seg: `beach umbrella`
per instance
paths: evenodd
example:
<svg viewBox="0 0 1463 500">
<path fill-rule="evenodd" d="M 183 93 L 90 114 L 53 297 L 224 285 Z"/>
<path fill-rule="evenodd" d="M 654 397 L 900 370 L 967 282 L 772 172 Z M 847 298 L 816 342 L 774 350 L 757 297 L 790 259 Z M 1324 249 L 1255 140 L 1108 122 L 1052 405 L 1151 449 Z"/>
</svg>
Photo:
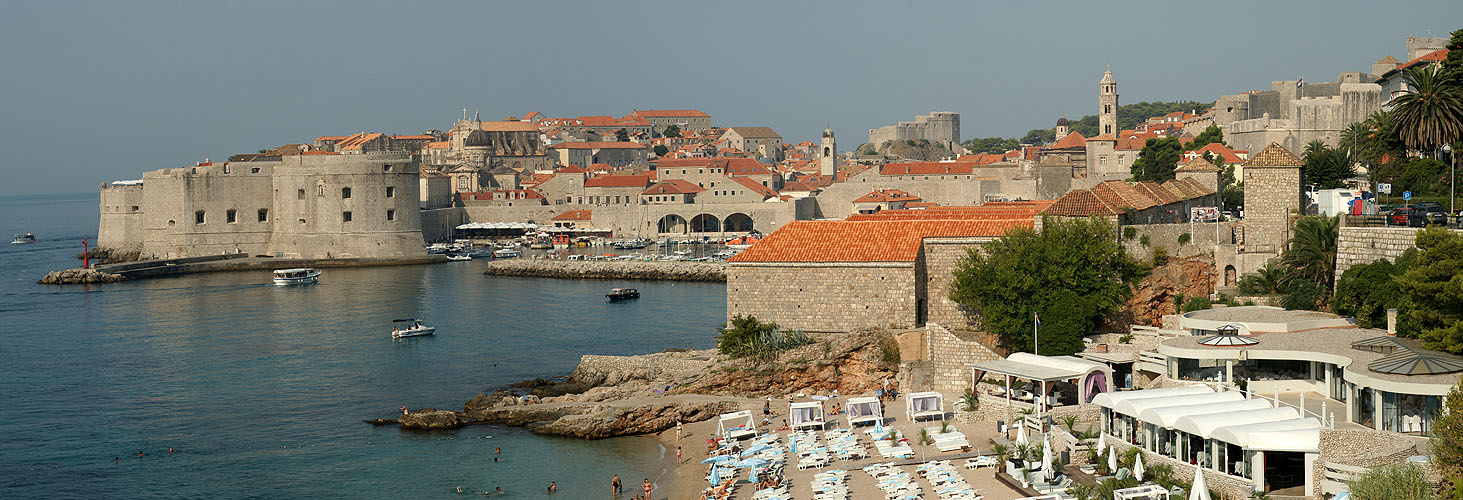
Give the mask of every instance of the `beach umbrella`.
<svg viewBox="0 0 1463 500">
<path fill-rule="evenodd" d="M 1023 423 L 1018 423 L 1018 426 L 1016 438 L 1016 444 L 1020 445 L 1024 445 L 1029 444 L 1029 442 L 1026 431 L 1026 428 L 1023 421 Z"/>
<path fill-rule="evenodd" d="M 1135 456 L 1135 462 L 1133 470 L 1135 477 L 1139 482 L 1143 482 L 1144 469 L 1143 464 L 1141 458 L 1142 454 L 1140 453 Z"/>
<path fill-rule="evenodd" d="M 727 455 L 718 455 L 707 458 L 700 463 L 710 463 L 717 464 L 725 462 L 734 459 L 734 457 Z"/>
<path fill-rule="evenodd" d="M 1098 443 L 1098 446 L 1096 452 L 1096 456 L 1099 458 L 1103 457 L 1106 451 L 1106 447 L 1101 446 L 1102 443 Z"/>
<path fill-rule="evenodd" d="M 748 480 L 754 483 L 757 482 L 756 469 L 768 463 L 768 461 L 763 459 L 753 457 L 743 460 L 735 465 L 738 467 L 749 468 L 750 470 Z"/>
<path fill-rule="evenodd" d="M 1190 489 L 1189 500 L 1210 500 L 1208 489 L 1203 478 L 1202 468 L 1196 466 L 1195 471 L 1194 480 Z"/>
<path fill-rule="evenodd" d="M 1110 446 L 1108 457 L 1108 465 L 1109 473 L 1116 474 L 1118 468 L 1117 455 L 1116 451 L 1115 446 Z"/>
<path fill-rule="evenodd" d="M 1042 477 L 1049 481 L 1055 477 L 1052 470 L 1053 464 L 1052 454 L 1049 439 L 1044 436 L 1042 457 L 1041 461 L 1042 473 Z"/>
<path fill-rule="evenodd" d="M 713 465 L 711 471 L 709 479 L 710 484 L 715 485 L 720 482 L 719 466 Z"/>
<path fill-rule="evenodd" d="M 770 448 L 771 447 L 765 444 L 759 443 L 742 452 L 741 455 L 743 457 L 749 457 L 759 452 Z"/>
</svg>

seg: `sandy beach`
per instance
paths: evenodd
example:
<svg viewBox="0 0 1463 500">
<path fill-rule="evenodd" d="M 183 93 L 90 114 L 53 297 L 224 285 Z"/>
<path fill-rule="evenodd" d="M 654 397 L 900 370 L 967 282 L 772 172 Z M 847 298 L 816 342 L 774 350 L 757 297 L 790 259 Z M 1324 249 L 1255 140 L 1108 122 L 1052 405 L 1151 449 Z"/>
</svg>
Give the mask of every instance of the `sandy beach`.
<svg viewBox="0 0 1463 500">
<path fill-rule="evenodd" d="M 875 456 L 859 460 L 831 462 L 827 467 L 798 470 L 793 463 L 787 464 L 784 473 L 793 498 L 813 498 L 811 485 L 815 474 L 834 469 L 847 470 L 851 500 L 874 500 L 886 498 L 872 477 L 859 469 L 867 466 L 891 461 L 903 464 L 899 468 L 912 473 L 919 463 L 937 460 L 950 460 L 967 482 L 988 500 L 1012 500 L 1027 496 L 996 480 L 992 468 L 969 470 L 959 467 L 967 458 L 982 452 L 988 452 L 991 438 L 1005 439 L 990 423 L 956 423 L 951 419 L 951 426 L 965 434 L 973 449 L 968 452 L 939 453 L 933 446 L 909 445 L 916 451 L 914 460 L 902 461 Z M 700 463 L 707 455 L 707 439 L 715 438 L 718 422 L 711 420 L 684 425 L 685 432 L 677 442 L 675 429 L 670 429 L 657 435 L 667 449 L 669 472 L 656 484 L 653 499 L 696 500 L 708 485 L 705 479 L 707 466 Z M 939 421 L 922 420 L 917 423 L 909 422 L 903 413 L 904 402 L 902 397 L 885 405 L 885 427 L 910 435 L 916 435 L 920 428 L 939 425 Z M 739 484 L 731 498 L 739 500 L 750 499 L 755 492 L 752 484 L 746 482 L 746 472 L 739 472 Z M 772 400 L 774 426 L 780 425 L 788 410 L 787 398 Z M 849 427 L 844 415 L 828 415 L 829 429 Z M 861 436 L 858 440 L 872 452 L 875 448 L 866 436 Z M 761 405 L 747 405 L 742 408 L 760 415 Z M 676 463 L 675 450 L 678 443 L 682 447 L 681 463 Z M 931 498 L 930 484 L 922 479 L 917 479 Z M 784 444 L 788 431 L 780 431 Z M 758 427 L 759 434 L 769 430 Z"/>
</svg>

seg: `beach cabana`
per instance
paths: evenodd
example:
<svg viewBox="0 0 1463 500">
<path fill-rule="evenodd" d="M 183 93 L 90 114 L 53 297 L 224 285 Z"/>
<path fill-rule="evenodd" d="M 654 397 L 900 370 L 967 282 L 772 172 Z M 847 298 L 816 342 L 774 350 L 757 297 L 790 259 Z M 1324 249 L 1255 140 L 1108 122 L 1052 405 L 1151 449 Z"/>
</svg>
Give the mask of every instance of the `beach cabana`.
<svg viewBox="0 0 1463 500">
<path fill-rule="evenodd" d="M 911 421 L 915 421 L 921 417 L 933 417 L 938 416 L 941 420 L 945 420 L 945 413 L 943 410 L 943 398 L 941 394 L 937 392 L 920 392 L 906 395 L 907 416 Z"/>
<path fill-rule="evenodd" d="M 854 426 L 861 424 L 870 424 L 882 422 L 882 412 L 879 400 L 873 397 L 856 397 L 849 398 L 845 406 L 845 411 L 849 425 Z"/>
<path fill-rule="evenodd" d="M 813 402 L 797 402 L 791 404 L 789 412 L 789 420 L 790 426 L 794 429 L 798 429 L 806 427 L 815 427 L 820 429 L 824 428 L 826 422 L 824 410 L 821 402 L 811 401 Z"/>
<path fill-rule="evenodd" d="M 988 374 L 1000 375 L 1004 380 L 1003 394 L 1006 398 L 1008 407 L 1013 396 L 1012 386 L 1013 380 L 1027 380 L 1038 390 L 1033 394 L 1021 394 L 1018 399 L 1031 402 L 1038 408 L 1047 408 L 1053 406 L 1054 386 L 1070 384 L 1069 389 L 1063 391 L 1068 397 L 1063 397 L 1080 405 L 1091 402 L 1097 395 L 1111 391 L 1112 368 L 1104 364 L 1071 356 L 1042 356 L 1028 353 L 1018 352 L 1002 359 L 971 364 L 972 390 L 978 390 L 978 384 Z"/>
<path fill-rule="evenodd" d="M 741 411 L 719 415 L 718 424 L 718 431 L 721 436 L 728 439 L 740 439 L 744 437 L 752 436 L 756 435 L 755 421 L 752 412 L 748 410 Z"/>
</svg>

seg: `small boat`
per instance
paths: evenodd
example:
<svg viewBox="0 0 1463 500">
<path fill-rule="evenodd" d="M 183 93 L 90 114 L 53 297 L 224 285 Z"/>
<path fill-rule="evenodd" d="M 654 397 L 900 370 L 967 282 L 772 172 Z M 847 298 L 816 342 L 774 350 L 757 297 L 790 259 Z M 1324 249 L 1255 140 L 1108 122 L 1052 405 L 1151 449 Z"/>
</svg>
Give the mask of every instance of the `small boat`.
<svg viewBox="0 0 1463 500">
<path fill-rule="evenodd" d="M 760 240 L 762 238 L 752 235 L 735 238 L 727 241 L 726 245 L 728 248 L 741 250 L 748 248 Z"/>
<path fill-rule="evenodd" d="M 552 240 L 552 249 L 567 249 L 572 243 L 572 239 L 567 235 L 559 234 L 561 235 L 555 235 Z"/>
<path fill-rule="evenodd" d="M 436 329 L 432 327 L 422 324 L 420 320 L 413 318 L 408 318 L 404 319 L 397 319 L 392 322 L 397 323 L 405 323 L 408 325 L 394 326 L 392 332 L 392 337 L 396 339 L 421 336 L 433 335 Z"/>
<path fill-rule="evenodd" d="M 28 244 L 36 242 L 36 236 L 32 233 L 27 233 L 23 234 L 18 234 L 13 236 L 12 244 Z"/>
<path fill-rule="evenodd" d="M 509 248 L 501 249 L 493 251 L 493 256 L 496 258 L 516 258 L 522 256 L 522 251 L 520 250 Z"/>
<path fill-rule="evenodd" d="M 686 250 L 680 250 L 673 252 L 674 254 L 683 256 L 692 254 L 693 252 L 694 251 L 688 249 Z"/>
<path fill-rule="evenodd" d="M 449 261 L 470 261 L 474 258 L 469 254 L 451 253 L 444 254 Z"/>
<path fill-rule="evenodd" d="M 640 295 L 637 289 L 629 288 L 613 288 L 606 296 L 611 302 L 635 299 L 639 299 Z"/>
<path fill-rule="evenodd" d="M 273 270 L 273 283 L 277 285 L 316 284 L 321 273 L 317 270 L 313 268 L 292 268 L 292 269 Z"/>
<path fill-rule="evenodd" d="M 628 240 L 616 242 L 612 245 L 616 249 L 645 249 L 649 244 L 648 240 L 641 239 L 631 239 L 633 240 Z"/>
</svg>

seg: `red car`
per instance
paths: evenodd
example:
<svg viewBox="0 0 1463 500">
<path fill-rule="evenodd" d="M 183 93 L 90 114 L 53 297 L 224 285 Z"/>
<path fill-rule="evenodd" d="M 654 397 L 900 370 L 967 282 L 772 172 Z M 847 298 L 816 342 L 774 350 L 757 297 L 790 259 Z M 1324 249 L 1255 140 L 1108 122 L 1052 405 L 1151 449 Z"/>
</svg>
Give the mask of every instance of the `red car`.
<svg viewBox="0 0 1463 500">
<path fill-rule="evenodd" d="M 1409 221 L 1409 217 L 1411 214 L 1412 209 L 1409 207 L 1398 207 L 1393 210 L 1390 215 L 1391 220 L 1390 221 L 1392 225 L 1408 226 Z"/>
</svg>

